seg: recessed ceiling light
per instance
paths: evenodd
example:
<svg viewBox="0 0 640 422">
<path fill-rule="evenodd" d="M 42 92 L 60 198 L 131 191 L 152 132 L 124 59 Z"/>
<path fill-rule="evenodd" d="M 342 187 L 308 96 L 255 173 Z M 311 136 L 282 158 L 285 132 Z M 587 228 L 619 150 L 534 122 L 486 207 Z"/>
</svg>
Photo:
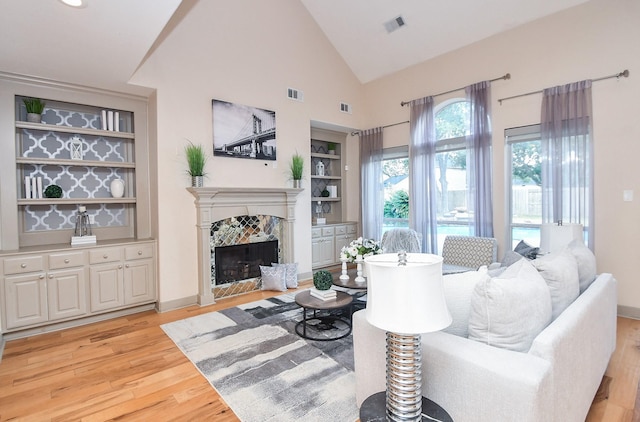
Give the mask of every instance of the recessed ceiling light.
<svg viewBox="0 0 640 422">
<path fill-rule="evenodd" d="M 86 0 L 59 0 L 66 5 L 76 8 L 81 8 L 86 7 Z"/>
</svg>

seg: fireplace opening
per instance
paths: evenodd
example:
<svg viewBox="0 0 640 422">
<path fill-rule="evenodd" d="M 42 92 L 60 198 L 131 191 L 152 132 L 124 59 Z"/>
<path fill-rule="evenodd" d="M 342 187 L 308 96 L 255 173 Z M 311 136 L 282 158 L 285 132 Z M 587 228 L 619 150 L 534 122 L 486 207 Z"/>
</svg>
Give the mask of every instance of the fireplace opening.
<svg viewBox="0 0 640 422">
<path fill-rule="evenodd" d="M 261 276 L 259 265 L 267 266 L 278 262 L 278 240 L 267 241 L 234 245 L 226 246 L 219 246 L 215 248 L 215 284 L 218 285 L 259 277 Z"/>
</svg>

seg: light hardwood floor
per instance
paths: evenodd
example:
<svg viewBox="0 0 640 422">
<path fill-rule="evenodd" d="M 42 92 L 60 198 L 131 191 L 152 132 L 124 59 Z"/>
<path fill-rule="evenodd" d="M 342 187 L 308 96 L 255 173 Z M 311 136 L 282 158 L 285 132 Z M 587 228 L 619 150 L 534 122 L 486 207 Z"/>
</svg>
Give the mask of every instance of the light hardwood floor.
<svg viewBox="0 0 640 422">
<path fill-rule="evenodd" d="M 208 383 L 162 331 L 161 324 L 280 294 L 279 292 L 255 292 L 244 295 L 220 300 L 214 305 L 202 308 L 195 306 L 160 314 L 151 311 L 71 329 L 7 342 L 0 368 L 0 421 L 99 421 L 116 420 L 139 421 L 197 421 L 204 420 L 225 422 L 238 421 L 235 415 Z M 607 373 L 612 377 L 609 399 L 593 404 L 587 422 L 601 422 L 634 421 L 634 407 L 640 372 L 640 321 L 618 318 L 618 346 Z"/>
</svg>

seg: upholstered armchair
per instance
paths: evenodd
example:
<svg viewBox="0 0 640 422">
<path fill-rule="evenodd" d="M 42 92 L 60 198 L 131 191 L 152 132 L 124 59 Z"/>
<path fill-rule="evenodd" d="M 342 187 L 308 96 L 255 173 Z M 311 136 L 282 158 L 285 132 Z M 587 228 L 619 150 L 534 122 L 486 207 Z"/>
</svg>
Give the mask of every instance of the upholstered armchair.
<svg viewBox="0 0 640 422">
<path fill-rule="evenodd" d="M 450 235 L 445 238 L 442 251 L 443 263 L 443 273 L 447 274 L 468 271 L 474 271 L 484 265 L 488 266 L 497 261 L 497 240 L 494 238 L 467 236 L 454 236 Z"/>
<path fill-rule="evenodd" d="M 381 242 L 381 246 L 383 253 L 393 253 L 403 251 L 410 253 L 421 253 L 420 239 L 419 234 L 414 230 L 406 228 L 395 228 L 386 231 L 383 235 Z"/>
</svg>

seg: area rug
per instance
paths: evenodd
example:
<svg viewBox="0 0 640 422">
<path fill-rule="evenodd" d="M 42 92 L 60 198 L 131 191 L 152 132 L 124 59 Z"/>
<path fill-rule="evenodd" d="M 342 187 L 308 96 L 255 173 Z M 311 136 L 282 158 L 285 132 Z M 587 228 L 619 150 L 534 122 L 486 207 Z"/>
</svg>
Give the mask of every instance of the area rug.
<svg viewBox="0 0 640 422">
<path fill-rule="evenodd" d="M 358 417 L 355 395 L 355 377 L 353 368 L 352 335 L 333 341 L 318 341 L 304 340 L 295 333 L 295 323 L 302 318 L 302 309 L 294 302 L 295 292 L 216 312 L 209 313 L 162 325 L 164 331 L 207 379 L 242 422 L 279 421 L 356 421 Z"/>
</svg>

